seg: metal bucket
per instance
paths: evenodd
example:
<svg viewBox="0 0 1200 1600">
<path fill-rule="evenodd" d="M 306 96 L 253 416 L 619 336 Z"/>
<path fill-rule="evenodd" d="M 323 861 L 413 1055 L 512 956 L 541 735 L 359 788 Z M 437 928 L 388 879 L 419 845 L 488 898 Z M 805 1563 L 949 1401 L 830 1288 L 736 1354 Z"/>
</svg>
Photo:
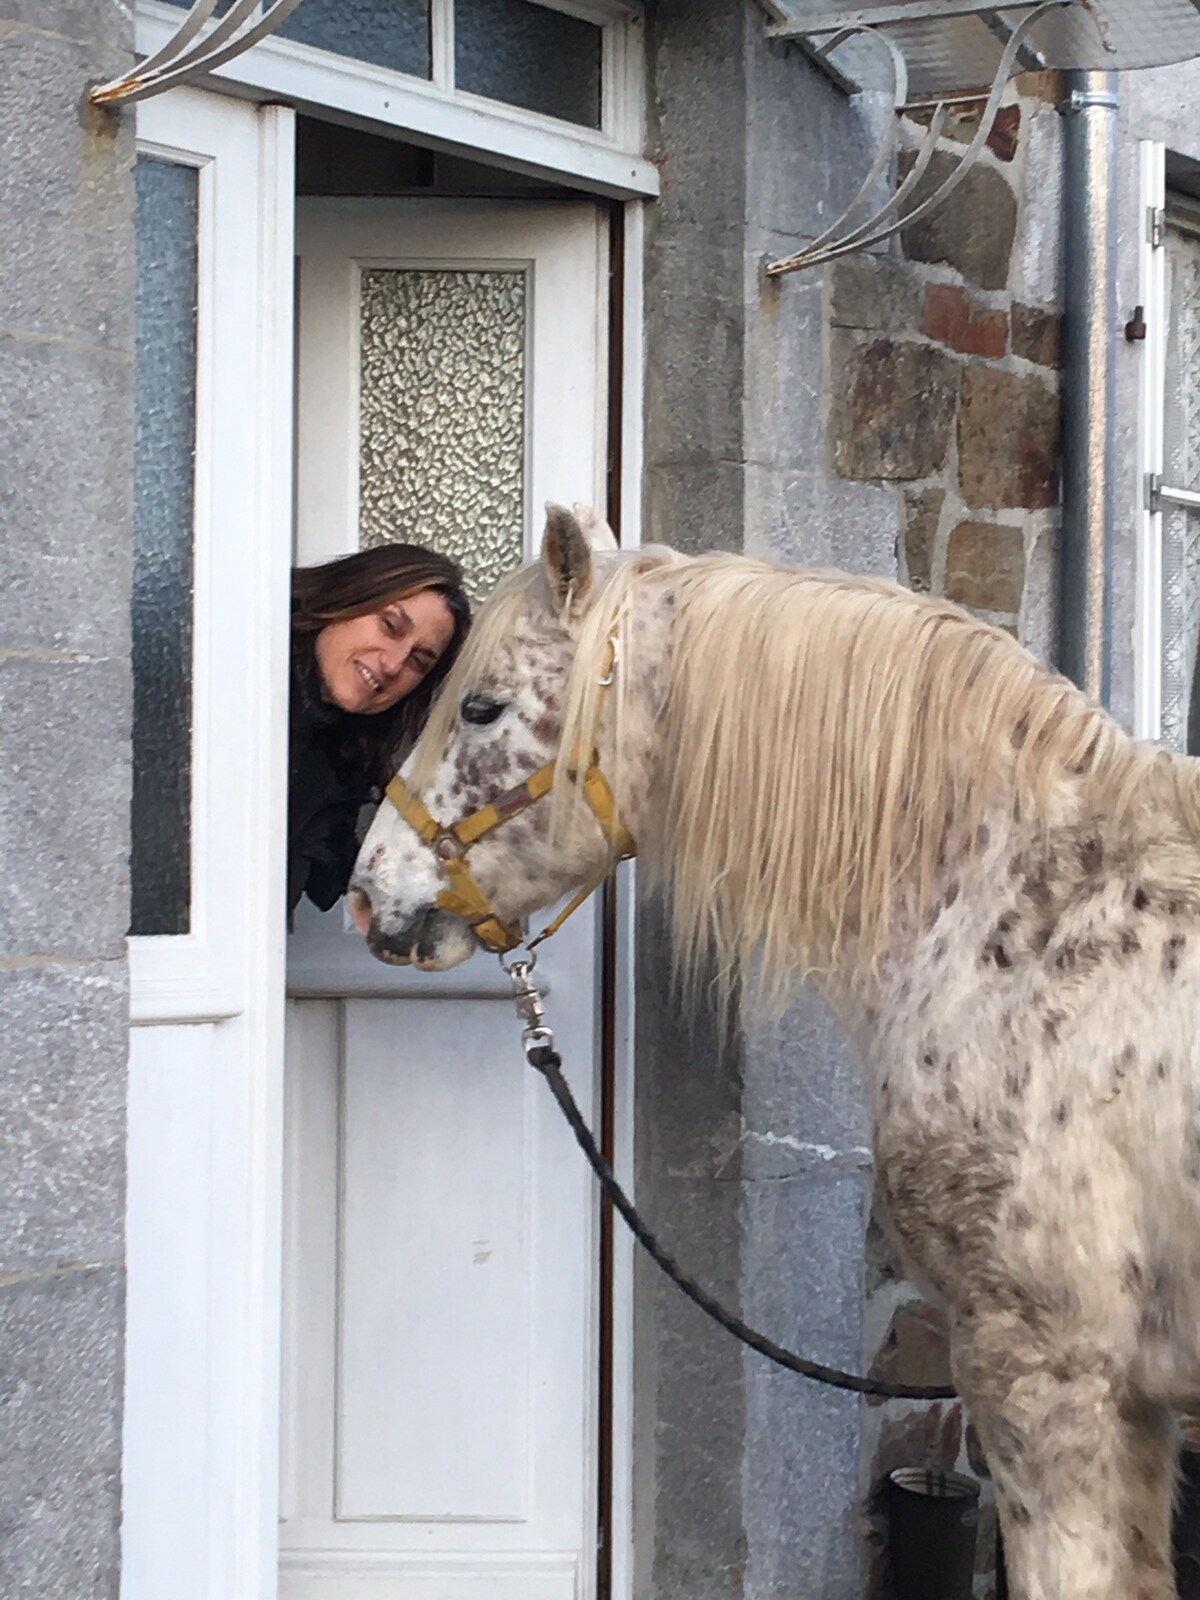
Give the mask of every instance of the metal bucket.
<svg viewBox="0 0 1200 1600">
<path fill-rule="evenodd" d="M 887 1483 L 890 1561 L 895 1600 L 970 1600 L 975 1567 L 980 1484 L 965 1475 L 936 1469 L 898 1468 L 889 1473 Z"/>
</svg>

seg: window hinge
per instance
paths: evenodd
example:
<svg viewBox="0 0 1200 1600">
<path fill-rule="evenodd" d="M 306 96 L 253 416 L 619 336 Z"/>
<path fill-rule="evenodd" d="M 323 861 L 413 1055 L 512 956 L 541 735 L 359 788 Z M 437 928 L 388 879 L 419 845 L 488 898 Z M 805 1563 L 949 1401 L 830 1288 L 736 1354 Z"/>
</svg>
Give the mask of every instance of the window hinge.
<svg viewBox="0 0 1200 1600">
<path fill-rule="evenodd" d="M 1160 474 L 1148 471 L 1145 476 L 1145 509 L 1152 514 L 1158 514 L 1162 508 L 1161 496 L 1162 478 Z"/>
<path fill-rule="evenodd" d="M 1147 208 L 1147 238 L 1152 248 L 1156 249 L 1162 247 L 1164 240 L 1164 231 L 1165 221 L 1163 208 L 1151 206 Z"/>
</svg>

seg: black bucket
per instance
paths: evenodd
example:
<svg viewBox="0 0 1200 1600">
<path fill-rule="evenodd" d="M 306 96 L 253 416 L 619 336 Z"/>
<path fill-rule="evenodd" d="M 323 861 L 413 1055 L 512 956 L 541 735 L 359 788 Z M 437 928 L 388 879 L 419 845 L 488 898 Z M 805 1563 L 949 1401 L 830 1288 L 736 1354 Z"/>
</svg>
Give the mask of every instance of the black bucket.
<svg viewBox="0 0 1200 1600">
<path fill-rule="evenodd" d="M 887 1483 L 890 1560 L 895 1600 L 970 1600 L 974 1578 L 980 1491 L 978 1483 L 965 1475 L 935 1469 L 899 1468 L 889 1473 Z"/>
</svg>

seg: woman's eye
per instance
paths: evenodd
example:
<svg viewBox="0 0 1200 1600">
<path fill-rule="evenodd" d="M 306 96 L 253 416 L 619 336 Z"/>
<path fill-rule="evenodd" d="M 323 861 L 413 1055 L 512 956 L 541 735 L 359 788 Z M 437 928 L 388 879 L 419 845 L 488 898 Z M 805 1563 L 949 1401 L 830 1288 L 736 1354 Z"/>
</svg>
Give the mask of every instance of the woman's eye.
<svg viewBox="0 0 1200 1600">
<path fill-rule="evenodd" d="M 506 702 L 484 695 L 467 695 L 460 704 L 460 715 L 463 721 L 476 725 L 487 725 L 497 720 L 505 710 Z"/>
</svg>

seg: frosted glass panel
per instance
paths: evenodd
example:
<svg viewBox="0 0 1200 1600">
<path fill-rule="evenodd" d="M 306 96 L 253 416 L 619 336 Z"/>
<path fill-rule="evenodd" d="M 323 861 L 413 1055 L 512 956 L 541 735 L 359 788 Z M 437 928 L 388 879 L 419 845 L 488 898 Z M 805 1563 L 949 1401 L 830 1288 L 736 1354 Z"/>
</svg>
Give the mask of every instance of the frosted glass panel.
<svg viewBox="0 0 1200 1600">
<path fill-rule="evenodd" d="M 348 57 L 427 79 L 431 74 L 429 11 L 428 0 L 304 0 L 276 30 L 279 37 L 292 39 Z"/>
<path fill-rule="evenodd" d="M 601 115 L 602 29 L 592 23 L 521 0 L 455 0 L 455 87 L 588 127 L 599 128 Z"/>
<path fill-rule="evenodd" d="M 462 564 L 473 599 L 485 595 L 501 575 L 519 563 L 523 553 L 526 362 L 526 278 L 522 270 L 364 269 L 361 282 L 360 387 L 360 542 L 364 548 L 400 539 L 434 546 Z"/>
<path fill-rule="evenodd" d="M 1162 740 L 1173 749 L 1200 754 L 1200 694 L 1196 681 L 1200 635 L 1200 513 L 1167 504 L 1163 518 L 1163 631 Z M 1165 415 L 1164 483 L 1178 489 L 1200 489 L 1200 237 L 1190 228 L 1169 226 L 1167 232 L 1168 334 Z"/>
<path fill-rule="evenodd" d="M 190 923 L 193 536 L 198 178 L 195 168 L 143 156 L 136 161 L 137 267 L 135 518 L 132 613 L 133 745 L 131 932 L 138 935 L 187 933 Z"/>
</svg>

